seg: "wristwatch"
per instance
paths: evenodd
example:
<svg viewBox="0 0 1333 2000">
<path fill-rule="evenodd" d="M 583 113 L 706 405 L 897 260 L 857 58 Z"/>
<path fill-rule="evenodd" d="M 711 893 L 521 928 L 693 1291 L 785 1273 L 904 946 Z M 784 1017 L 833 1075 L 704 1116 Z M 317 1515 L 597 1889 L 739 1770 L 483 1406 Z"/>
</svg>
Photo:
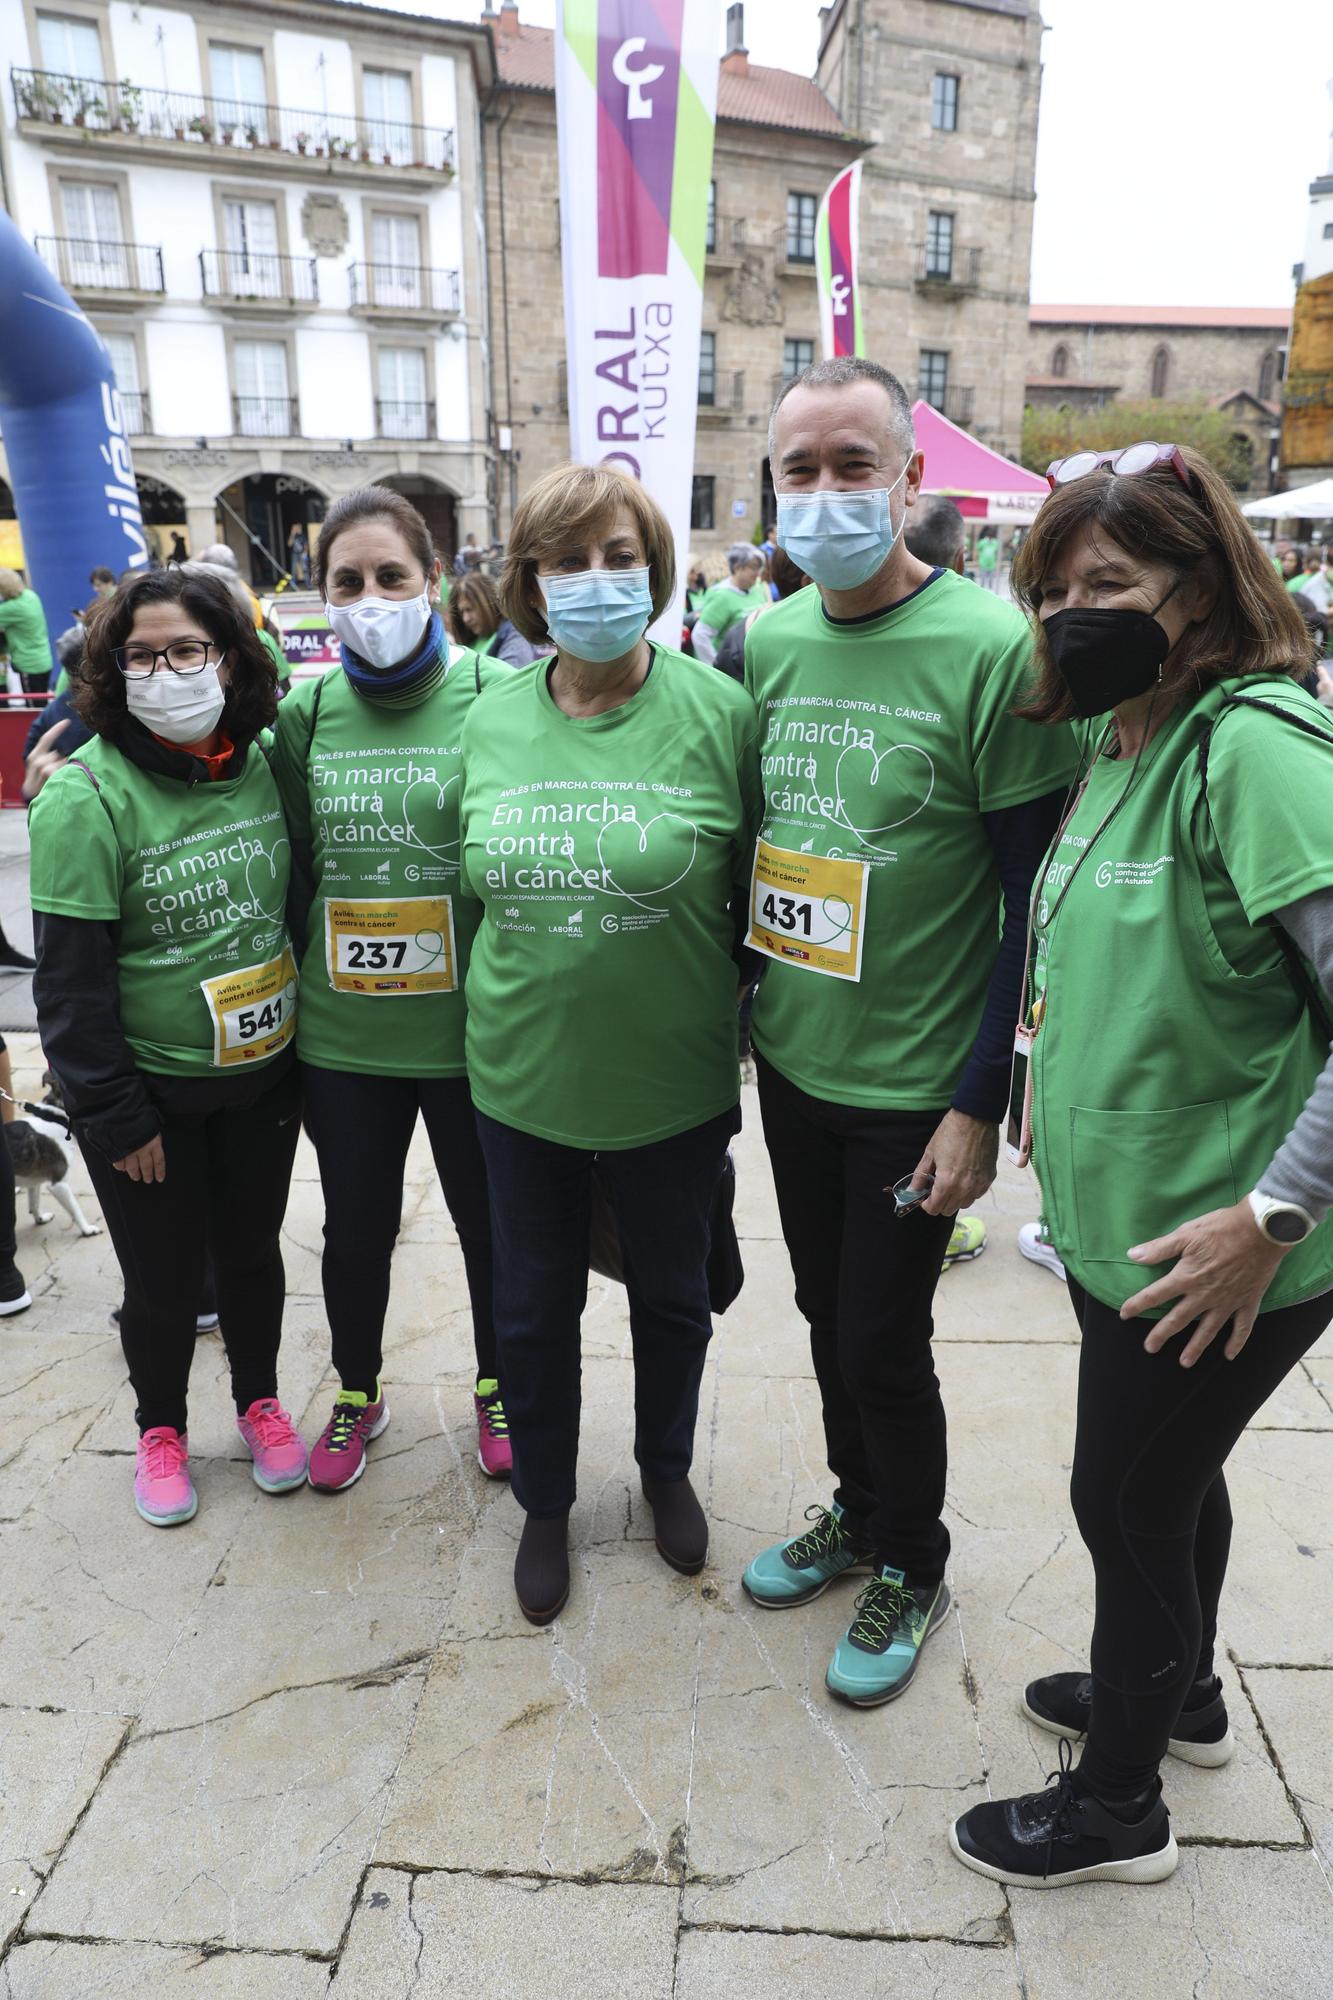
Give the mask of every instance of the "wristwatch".
<svg viewBox="0 0 1333 2000">
<path fill-rule="evenodd" d="M 1316 1220 L 1300 1206 L 1264 1195 L 1257 1189 L 1249 1194 L 1248 1199 L 1256 1224 L 1270 1241 L 1284 1248 L 1300 1243 L 1317 1228 Z"/>
</svg>

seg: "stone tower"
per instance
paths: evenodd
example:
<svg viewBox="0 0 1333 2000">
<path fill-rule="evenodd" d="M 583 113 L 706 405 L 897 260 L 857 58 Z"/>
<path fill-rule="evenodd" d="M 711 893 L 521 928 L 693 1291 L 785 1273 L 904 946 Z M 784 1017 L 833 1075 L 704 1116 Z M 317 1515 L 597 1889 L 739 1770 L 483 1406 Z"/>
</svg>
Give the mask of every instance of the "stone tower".
<svg viewBox="0 0 1333 2000">
<path fill-rule="evenodd" d="M 860 223 L 861 269 L 867 352 L 898 372 L 909 388 L 997 448 L 1016 456 L 1022 423 L 1042 23 L 1029 0 L 835 0 L 822 10 L 818 81 L 848 127 L 872 145 L 864 163 Z"/>
</svg>

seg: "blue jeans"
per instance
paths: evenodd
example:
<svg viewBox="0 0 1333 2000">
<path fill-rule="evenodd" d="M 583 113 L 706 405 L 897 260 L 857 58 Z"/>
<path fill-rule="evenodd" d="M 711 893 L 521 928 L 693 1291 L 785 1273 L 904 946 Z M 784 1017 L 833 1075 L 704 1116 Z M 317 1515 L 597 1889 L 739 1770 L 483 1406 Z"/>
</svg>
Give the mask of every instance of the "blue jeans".
<svg viewBox="0 0 1333 2000">
<path fill-rule="evenodd" d="M 712 1330 L 706 1272 L 710 1209 L 730 1138 L 741 1125 L 738 1107 L 695 1128 L 643 1147 L 598 1153 L 529 1135 L 478 1112 L 477 1120 L 489 1182 L 495 1262 L 494 1297 L 498 1376 L 511 1435 L 514 1495 L 527 1513 L 548 1519 L 566 1512 L 575 1501 L 581 1374 L 580 1319 L 587 1297 L 591 1183 L 594 1161 L 615 1215 L 622 1243 L 635 1367 L 635 1457 L 645 1477 L 662 1481 L 682 1480 L 690 1471 L 700 1380 Z"/>
</svg>

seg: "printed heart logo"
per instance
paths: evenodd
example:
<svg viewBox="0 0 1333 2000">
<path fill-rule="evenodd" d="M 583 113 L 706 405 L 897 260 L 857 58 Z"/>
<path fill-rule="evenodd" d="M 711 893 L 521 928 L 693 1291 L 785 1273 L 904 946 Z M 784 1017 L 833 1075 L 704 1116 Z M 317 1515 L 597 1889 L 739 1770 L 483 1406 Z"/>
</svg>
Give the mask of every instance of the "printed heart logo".
<svg viewBox="0 0 1333 2000">
<path fill-rule="evenodd" d="M 913 744 L 895 744 L 880 753 L 854 744 L 846 746 L 839 756 L 834 779 L 835 800 L 833 820 L 858 836 L 865 845 L 875 847 L 875 837 L 896 830 L 918 816 L 930 801 L 935 785 L 935 763 L 926 751 Z"/>
<path fill-rule="evenodd" d="M 247 897 L 265 917 L 276 923 L 284 920 L 290 849 L 288 839 L 278 838 L 271 849 L 263 849 L 248 858 L 245 865 Z"/>
<path fill-rule="evenodd" d="M 456 772 L 441 784 L 433 779 L 418 779 L 404 791 L 401 810 L 401 822 L 406 845 L 442 861 L 456 857 L 459 844 L 455 818 L 453 839 L 446 838 L 447 823 L 445 817 L 447 793 L 459 783 Z"/>
<path fill-rule="evenodd" d="M 636 903 L 665 895 L 687 877 L 695 862 L 699 834 L 695 823 L 674 812 L 664 811 L 640 826 L 636 819 L 621 819 L 603 826 L 598 834 L 597 851 L 604 889 Z M 684 853 L 687 834 L 689 854 Z"/>
</svg>

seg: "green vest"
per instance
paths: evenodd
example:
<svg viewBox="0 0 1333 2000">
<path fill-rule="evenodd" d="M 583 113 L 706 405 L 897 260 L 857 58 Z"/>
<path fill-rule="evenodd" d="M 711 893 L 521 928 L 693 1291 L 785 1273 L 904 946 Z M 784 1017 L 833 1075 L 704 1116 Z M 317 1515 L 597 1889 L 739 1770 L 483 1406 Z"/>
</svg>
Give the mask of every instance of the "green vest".
<svg viewBox="0 0 1333 2000">
<path fill-rule="evenodd" d="M 1129 760 L 1099 759 L 1047 869 L 1037 908 L 1033 990 L 1044 1004 L 1033 1050 L 1033 1151 L 1051 1237 L 1073 1278 L 1095 1297 L 1115 1308 L 1170 1267 L 1131 1264 L 1126 1251 L 1205 1212 L 1236 1203 L 1256 1186 L 1305 1104 L 1329 1053 L 1264 918 L 1333 882 L 1333 741 L 1321 709 L 1294 682 L 1247 679 L 1219 683 L 1171 719 L 1148 746 L 1131 787 Z M 1316 1296 L 1333 1285 L 1333 1222 L 1327 1221 L 1284 1258 L 1263 1301 L 1267 1311 Z M 1279 705 L 1319 729 L 1321 741 L 1271 712 L 1227 707 L 1228 693 Z M 1199 752 L 1209 730 L 1206 792 Z"/>
</svg>

